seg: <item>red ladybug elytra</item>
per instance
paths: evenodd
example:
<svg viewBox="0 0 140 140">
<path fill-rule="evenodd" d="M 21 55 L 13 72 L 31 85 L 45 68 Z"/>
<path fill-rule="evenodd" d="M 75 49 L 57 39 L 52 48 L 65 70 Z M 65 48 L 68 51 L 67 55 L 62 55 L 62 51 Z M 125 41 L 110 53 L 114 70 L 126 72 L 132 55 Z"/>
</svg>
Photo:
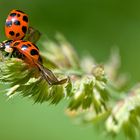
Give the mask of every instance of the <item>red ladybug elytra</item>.
<svg viewBox="0 0 140 140">
<path fill-rule="evenodd" d="M 28 29 L 28 15 L 23 12 L 19 10 L 12 10 L 9 14 L 6 20 L 5 27 L 5 33 L 8 39 L 9 38 L 11 40 L 18 40 L 23 39 Z"/>
<path fill-rule="evenodd" d="M 19 54 L 22 59 L 28 64 L 33 67 L 37 67 L 40 71 L 43 77 L 48 83 L 48 84 L 53 85 L 63 84 L 67 82 L 68 79 L 67 78 L 60 80 L 58 80 L 55 76 L 50 70 L 46 68 L 42 65 L 42 61 L 41 57 L 39 53 L 39 51 L 36 45 L 29 41 L 17 40 L 19 41 L 15 41 L 11 43 L 11 47 L 13 50 L 12 54 L 13 53 L 16 52 L 17 56 Z"/>
<path fill-rule="evenodd" d="M 23 58 L 26 62 L 27 59 L 27 63 L 28 63 L 33 66 L 37 64 L 36 63 L 40 62 L 39 63 L 43 62 L 41 60 L 41 58 L 39 52 L 39 50 L 36 45 L 29 41 L 20 40 L 16 41 L 15 41 L 10 44 L 10 45 L 14 52 L 12 52 L 13 54 L 16 50 L 17 53 L 23 54 L 22 60 Z"/>
</svg>

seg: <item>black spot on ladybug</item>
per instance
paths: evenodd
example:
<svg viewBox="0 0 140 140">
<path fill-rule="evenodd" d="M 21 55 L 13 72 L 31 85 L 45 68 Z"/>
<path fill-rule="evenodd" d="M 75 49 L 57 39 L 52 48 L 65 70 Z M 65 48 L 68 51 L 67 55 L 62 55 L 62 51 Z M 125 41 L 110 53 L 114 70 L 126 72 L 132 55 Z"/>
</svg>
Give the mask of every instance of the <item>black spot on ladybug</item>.
<svg viewBox="0 0 140 140">
<path fill-rule="evenodd" d="M 20 33 L 16 33 L 16 37 L 19 37 L 20 35 Z"/>
<path fill-rule="evenodd" d="M 11 13 L 10 16 L 12 17 L 16 16 L 16 13 Z"/>
<path fill-rule="evenodd" d="M 24 13 L 24 12 L 20 10 L 16 10 L 17 12 Z"/>
<path fill-rule="evenodd" d="M 18 17 L 20 17 L 20 14 L 17 14 Z"/>
<path fill-rule="evenodd" d="M 15 25 L 20 25 L 20 21 L 16 20 L 14 22 Z"/>
<path fill-rule="evenodd" d="M 39 55 L 38 51 L 34 49 L 33 48 L 30 52 L 31 55 Z"/>
<path fill-rule="evenodd" d="M 20 44 L 20 42 L 15 42 L 13 45 L 14 47 Z"/>
<path fill-rule="evenodd" d="M 16 34 L 12 31 L 11 31 L 8 33 L 12 36 L 14 36 Z"/>
<path fill-rule="evenodd" d="M 30 47 L 31 47 L 31 44 L 28 43 L 27 45 Z"/>
<path fill-rule="evenodd" d="M 23 16 L 23 21 L 28 22 L 28 17 L 27 16 Z"/>
<path fill-rule="evenodd" d="M 33 46 L 39 50 L 39 49 L 33 42 L 32 44 Z"/>
<path fill-rule="evenodd" d="M 25 32 L 26 34 L 27 28 L 26 26 L 22 26 L 22 30 L 24 34 Z"/>
<path fill-rule="evenodd" d="M 22 45 L 21 50 L 25 50 L 29 47 L 27 45 Z"/>
<path fill-rule="evenodd" d="M 4 24 L 8 27 L 12 26 L 12 21 L 8 21 Z"/>
</svg>

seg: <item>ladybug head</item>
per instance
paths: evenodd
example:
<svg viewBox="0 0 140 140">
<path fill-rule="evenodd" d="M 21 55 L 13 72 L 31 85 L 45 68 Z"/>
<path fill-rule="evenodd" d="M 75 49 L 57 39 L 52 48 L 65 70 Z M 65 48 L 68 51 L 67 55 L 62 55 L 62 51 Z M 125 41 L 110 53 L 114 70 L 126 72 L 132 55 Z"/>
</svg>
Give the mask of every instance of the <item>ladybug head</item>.
<svg viewBox="0 0 140 140">
<path fill-rule="evenodd" d="M 10 53 L 14 50 L 11 48 L 11 43 L 14 41 L 11 40 L 6 40 L 0 43 L 0 50 L 3 51 L 8 52 L 6 53 Z"/>
</svg>

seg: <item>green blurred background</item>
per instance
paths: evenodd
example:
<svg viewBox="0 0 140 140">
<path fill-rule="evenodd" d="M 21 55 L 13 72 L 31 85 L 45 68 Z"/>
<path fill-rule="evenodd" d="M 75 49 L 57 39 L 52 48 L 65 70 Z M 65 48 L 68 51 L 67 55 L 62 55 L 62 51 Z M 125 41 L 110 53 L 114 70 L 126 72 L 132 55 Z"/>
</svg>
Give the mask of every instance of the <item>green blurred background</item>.
<svg viewBox="0 0 140 140">
<path fill-rule="evenodd" d="M 30 19 L 30 25 L 38 29 L 45 35 L 52 37 L 58 31 L 62 33 L 75 47 L 75 48 L 81 56 L 90 52 L 98 61 L 98 62 L 102 62 L 109 58 L 110 50 L 113 46 L 119 46 L 122 61 L 122 65 L 121 72 L 127 72 L 131 75 L 131 79 L 130 83 L 132 84 L 139 81 L 139 75 L 140 68 L 138 62 L 140 58 L 140 1 L 132 0 L 134 1 L 126 0 L 84 0 L 26 0 L 22 1 L 18 0 L 0 0 L 0 41 L 6 39 L 4 35 L 4 29 L 5 19 L 10 10 L 14 9 L 18 9 L 22 10 L 28 14 Z M 56 106 L 50 106 L 45 103 L 41 105 L 37 104 L 34 105 L 32 101 L 28 99 L 24 99 L 17 97 L 7 102 L 7 98 L 0 94 L 0 140 L 59 140 L 85 140 L 100 139 L 105 138 L 99 133 L 91 126 L 84 126 L 74 125 L 73 121 L 66 117 L 64 113 L 64 109 L 67 104 L 63 102 Z M 124 139 L 121 136 L 117 139 Z M 109 139 L 108 137 L 105 139 Z"/>
</svg>

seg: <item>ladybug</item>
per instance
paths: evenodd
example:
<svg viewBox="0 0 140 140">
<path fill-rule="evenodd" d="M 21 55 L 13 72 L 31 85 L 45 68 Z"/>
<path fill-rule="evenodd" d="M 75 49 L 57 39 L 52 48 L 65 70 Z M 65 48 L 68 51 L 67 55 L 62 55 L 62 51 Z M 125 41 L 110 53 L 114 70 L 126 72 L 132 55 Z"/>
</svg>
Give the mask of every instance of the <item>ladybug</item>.
<svg viewBox="0 0 140 140">
<path fill-rule="evenodd" d="M 26 33 L 27 33 L 28 27 L 28 15 L 23 12 L 19 10 L 15 10 L 15 9 L 11 11 L 8 15 L 7 20 L 6 18 L 5 29 L 5 33 L 8 39 L 9 38 L 11 40 L 20 40 L 24 38 Z"/>
<path fill-rule="evenodd" d="M 60 80 L 58 80 L 51 70 L 48 70 L 50 69 L 44 67 L 42 61 L 42 59 L 39 53 L 39 50 L 37 46 L 31 42 L 30 41 L 18 40 L 19 41 L 15 41 L 10 44 L 11 48 L 13 49 L 12 54 L 14 55 L 15 53 L 17 57 L 22 59 L 23 60 L 32 67 L 38 68 L 41 73 L 43 77 L 48 83 L 50 85 L 55 85 L 62 84 L 66 83 L 68 79 L 67 78 Z"/>
<path fill-rule="evenodd" d="M 36 45 L 31 42 L 33 42 L 35 43 L 39 38 L 41 34 L 40 33 L 39 31 L 31 27 L 28 27 L 28 16 L 23 12 L 19 10 L 12 10 L 9 14 L 6 20 L 5 27 L 5 32 L 6 36 L 11 40 L 7 40 L 0 43 L 0 51 L 1 49 L 4 54 L 5 52 L 5 56 L 10 56 L 10 57 L 14 56 L 15 57 L 20 58 L 23 60 L 32 67 L 38 68 L 43 78 L 47 81 L 49 85 L 55 85 L 62 84 L 66 83 L 68 79 L 66 78 L 67 79 L 58 80 L 51 70 L 48 69 L 43 66 L 42 59 L 39 53 L 39 50 Z M 23 38 L 30 41 L 28 41 L 22 40 Z M 25 36 L 26 34 L 26 38 L 24 38 Z"/>
<path fill-rule="evenodd" d="M 23 12 L 20 10 L 12 10 L 9 14 L 6 20 L 5 27 L 5 33 L 7 37 L 8 38 L 11 40 L 6 40 L 0 43 L 0 50 L 3 51 L 4 54 L 6 54 L 5 56 L 12 52 L 12 48 L 11 50 L 10 45 L 13 41 L 18 40 L 25 39 L 23 40 L 28 40 L 34 43 L 36 43 L 39 39 L 41 35 L 41 33 L 36 29 L 32 27 L 28 27 L 28 15 Z"/>
<path fill-rule="evenodd" d="M 19 55 L 23 55 L 22 56 L 21 58 L 26 62 L 32 66 L 35 66 L 37 62 L 41 63 L 42 61 L 40 56 L 38 47 L 36 45 L 29 41 L 19 40 L 17 41 L 13 41 L 10 45 L 12 49 L 12 52 L 10 53 L 14 54 L 16 53 L 18 58 Z"/>
</svg>

